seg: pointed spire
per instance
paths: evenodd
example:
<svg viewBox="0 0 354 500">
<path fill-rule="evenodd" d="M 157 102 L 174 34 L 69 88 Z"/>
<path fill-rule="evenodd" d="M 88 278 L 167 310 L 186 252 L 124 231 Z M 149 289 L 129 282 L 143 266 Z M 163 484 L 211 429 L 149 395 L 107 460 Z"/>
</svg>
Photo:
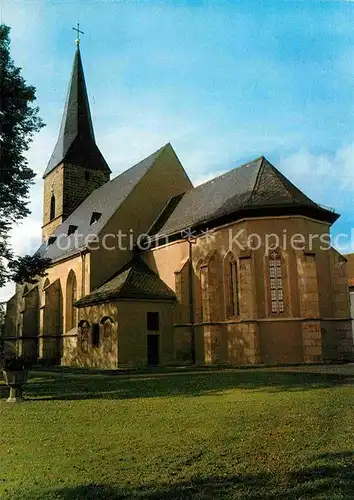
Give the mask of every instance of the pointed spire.
<svg viewBox="0 0 354 500">
<path fill-rule="evenodd" d="M 109 168 L 97 146 L 95 140 L 84 74 L 79 45 L 77 45 L 69 87 L 65 106 L 60 129 L 58 140 L 48 164 L 43 177 L 47 175 L 60 163 L 66 161 L 76 165 L 97 170 L 110 172 Z"/>
</svg>

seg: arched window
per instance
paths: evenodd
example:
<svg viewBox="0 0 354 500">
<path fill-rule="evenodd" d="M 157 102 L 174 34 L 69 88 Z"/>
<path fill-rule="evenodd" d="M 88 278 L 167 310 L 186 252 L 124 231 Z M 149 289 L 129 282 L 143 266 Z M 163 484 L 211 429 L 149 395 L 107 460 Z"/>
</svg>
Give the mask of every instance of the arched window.
<svg viewBox="0 0 354 500">
<path fill-rule="evenodd" d="M 225 294 L 226 309 L 226 313 L 227 317 L 238 316 L 240 312 L 239 309 L 239 286 L 238 275 L 237 262 L 235 258 L 232 254 L 226 256 L 224 263 Z"/>
<path fill-rule="evenodd" d="M 75 273 L 71 270 L 69 273 L 67 280 L 66 293 L 66 331 L 68 331 L 75 327 L 77 323 L 77 309 L 73 306 L 77 299 L 77 283 Z"/>
<path fill-rule="evenodd" d="M 50 202 L 50 220 L 54 219 L 55 217 L 56 205 L 55 198 L 54 194 L 52 194 Z"/>
<path fill-rule="evenodd" d="M 280 313 L 284 312 L 283 282 L 282 271 L 282 266 L 281 255 L 279 250 L 275 250 L 270 253 L 269 258 L 269 270 L 270 288 L 271 310 L 272 313 Z"/>
<path fill-rule="evenodd" d="M 100 327 L 102 330 L 103 344 L 105 351 L 110 352 L 112 352 L 113 344 L 113 332 L 114 324 L 113 320 L 109 317 L 105 316 L 107 317 L 102 318 L 100 322 Z"/>
<path fill-rule="evenodd" d="M 88 344 L 90 325 L 87 320 L 81 320 L 78 325 L 78 345 L 82 352 L 86 353 L 88 350 Z"/>
</svg>

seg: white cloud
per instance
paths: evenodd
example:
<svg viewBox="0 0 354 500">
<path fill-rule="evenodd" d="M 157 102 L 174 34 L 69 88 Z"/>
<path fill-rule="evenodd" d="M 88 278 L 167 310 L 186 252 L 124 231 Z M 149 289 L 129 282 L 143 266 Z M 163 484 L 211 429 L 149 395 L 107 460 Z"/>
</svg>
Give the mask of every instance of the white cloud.
<svg viewBox="0 0 354 500">
<path fill-rule="evenodd" d="M 279 165 L 282 172 L 307 195 L 315 201 L 333 209 L 342 215 L 331 231 L 332 237 L 332 245 L 341 253 L 349 253 L 354 252 L 354 219 L 352 207 L 352 202 L 354 195 L 354 142 L 339 149 L 332 155 L 321 154 L 317 155 L 307 150 L 301 150 L 280 160 Z"/>
<path fill-rule="evenodd" d="M 336 209 L 348 208 L 348 201 L 351 200 L 354 194 L 354 143 L 341 148 L 332 155 L 317 155 L 307 150 L 301 150 L 286 157 L 281 158 L 279 164 L 280 168 L 285 175 L 309 196 L 317 202 L 326 204 Z"/>
</svg>

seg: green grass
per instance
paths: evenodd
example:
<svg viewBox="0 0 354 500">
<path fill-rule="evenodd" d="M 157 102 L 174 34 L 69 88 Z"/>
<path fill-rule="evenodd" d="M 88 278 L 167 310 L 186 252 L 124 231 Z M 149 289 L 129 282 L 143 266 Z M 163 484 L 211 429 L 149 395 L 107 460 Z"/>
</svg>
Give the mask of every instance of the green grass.
<svg viewBox="0 0 354 500">
<path fill-rule="evenodd" d="M 213 372 L 119 375 L 70 370 L 32 372 L 25 393 L 27 402 L 12 406 L 5 402 L 8 389 L 0 384 L 0 439 L 1 447 L 0 470 L 0 498 L 24 500 L 45 499 L 112 499 L 131 498 L 154 499 L 353 499 L 354 492 L 354 371 L 344 367 L 332 375 L 320 367 L 316 370 L 296 368 L 229 370 Z"/>
</svg>

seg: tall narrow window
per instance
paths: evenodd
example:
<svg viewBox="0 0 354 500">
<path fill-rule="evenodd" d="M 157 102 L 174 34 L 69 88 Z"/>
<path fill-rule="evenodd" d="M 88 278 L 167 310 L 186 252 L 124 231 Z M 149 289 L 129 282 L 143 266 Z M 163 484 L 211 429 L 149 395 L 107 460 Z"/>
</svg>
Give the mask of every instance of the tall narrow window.
<svg viewBox="0 0 354 500">
<path fill-rule="evenodd" d="M 235 260 L 231 259 L 229 263 L 230 268 L 229 273 L 230 271 L 230 285 L 231 305 L 232 315 L 235 316 L 239 314 L 239 306 L 238 287 L 237 264 Z"/>
<path fill-rule="evenodd" d="M 204 259 L 200 259 L 197 264 L 195 270 L 194 294 L 195 302 L 195 310 L 196 322 L 203 322 L 203 299 L 205 299 L 203 291 L 203 267 Z"/>
<path fill-rule="evenodd" d="M 92 326 L 92 346 L 95 347 L 100 347 L 100 325 L 97 323 L 93 323 Z"/>
<path fill-rule="evenodd" d="M 56 206 L 55 205 L 55 198 L 54 193 L 51 197 L 50 204 L 50 220 L 54 219 L 55 217 Z"/>
<path fill-rule="evenodd" d="M 72 313 L 72 328 L 74 328 L 76 326 L 77 322 L 76 318 L 77 314 L 77 310 L 74 306 L 75 301 L 76 303 L 77 297 L 77 286 L 76 277 L 73 281 L 71 293 Z"/>
<path fill-rule="evenodd" d="M 271 313 L 280 313 L 284 312 L 283 282 L 282 275 L 282 267 L 281 256 L 279 250 L 271 252 L 269 256 L 269 269 L 270 287 L 271 309 Z"/>
<path fill-rule="evenodd" d="M 204 306 L 204 277 L 202 273 L 202 269 L 200 266 L 198 274 L 199 276 L 199 287 L 200 307 L 199 313 L 200 317 L 200 321 L 203 322 L 204 320 L 204 316 L 203 312 Z"/>
<path fill-rule="evenodd" d="M 66 331 L 69 331 L 77 325 L 77 310 L 74 305 L 77 299 L 77 283 L 75 273 L 71 270 L 68 276 L 67 282 L 66 293 Z"/>
<path fill-rule="evenodd" d="M 224 267 L 225 277 L 225 291 L 226 309 L 226 313 L 227 317 L 237 316 L 240 314 L 239 305 L 239 287 L 237 265 L 236 259 L 231 255 L 226 258 Z"/>
</svg>

